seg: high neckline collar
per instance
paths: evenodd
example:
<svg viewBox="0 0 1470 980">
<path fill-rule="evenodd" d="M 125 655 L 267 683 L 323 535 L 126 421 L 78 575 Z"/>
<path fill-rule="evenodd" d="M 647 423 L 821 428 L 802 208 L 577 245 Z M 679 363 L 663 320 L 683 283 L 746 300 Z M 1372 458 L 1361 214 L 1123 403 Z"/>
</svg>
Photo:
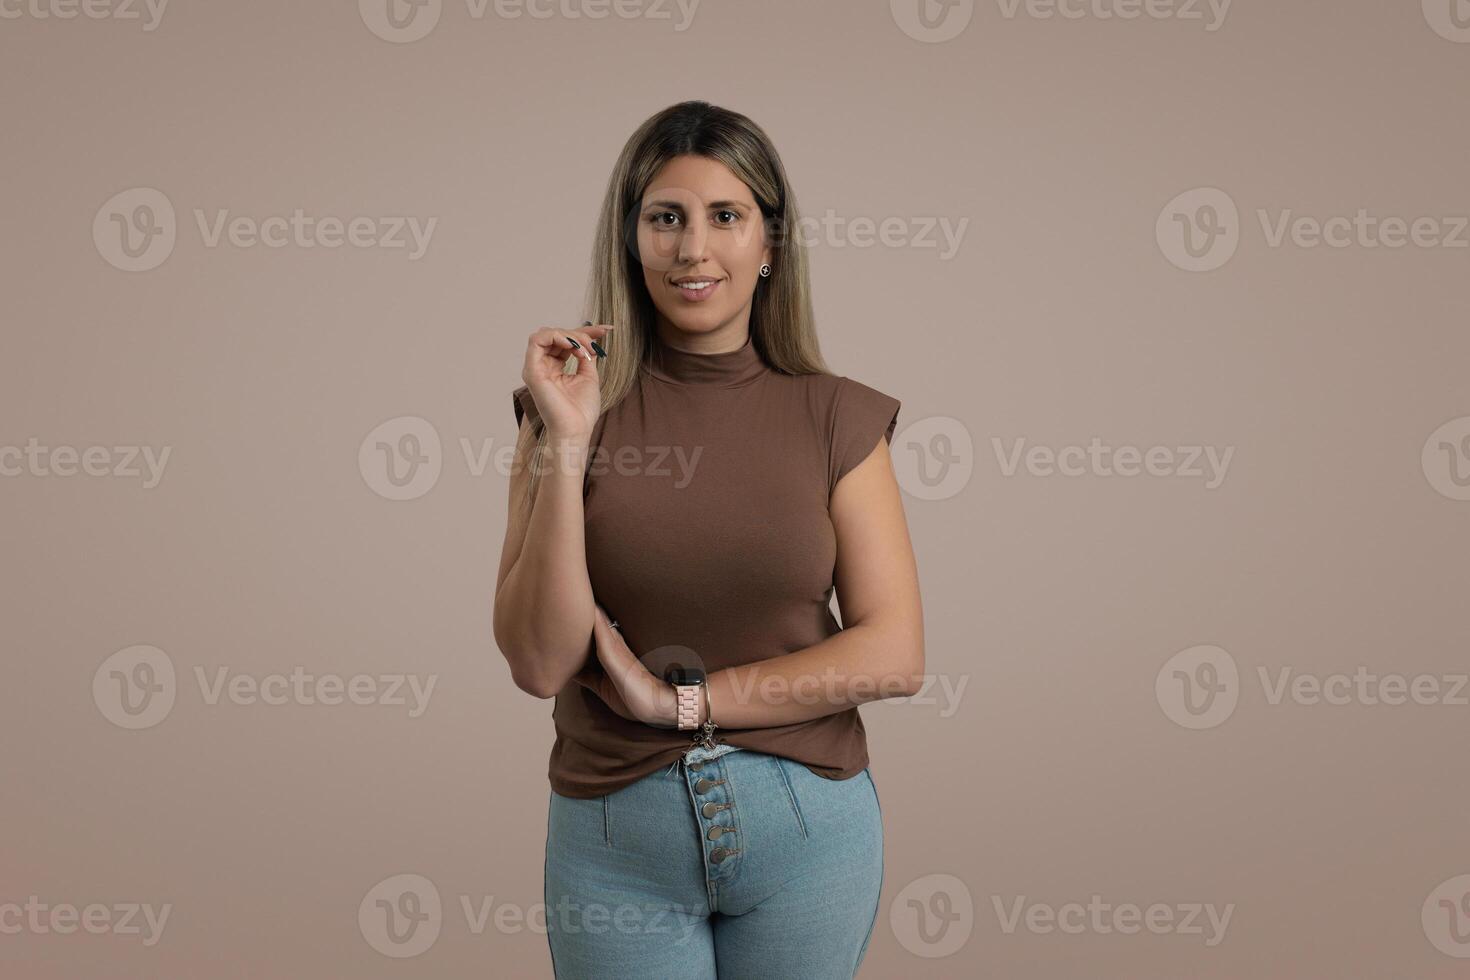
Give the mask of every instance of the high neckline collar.
<svg viewBox="0 0 1470 980">
<path fill-rule="evenodd" d="M 749 383 L 769 370 L 755 346 L 749 333 L 743 346 L 732 351 L 716 353 L 696 353 L 677 349 L 668 345 L 655 332 L 651 355 L 645 366 L 649 374 L 661 381 L 678 385 L 695 385 L 717 387 L 735 387 Z"/>
</svg>

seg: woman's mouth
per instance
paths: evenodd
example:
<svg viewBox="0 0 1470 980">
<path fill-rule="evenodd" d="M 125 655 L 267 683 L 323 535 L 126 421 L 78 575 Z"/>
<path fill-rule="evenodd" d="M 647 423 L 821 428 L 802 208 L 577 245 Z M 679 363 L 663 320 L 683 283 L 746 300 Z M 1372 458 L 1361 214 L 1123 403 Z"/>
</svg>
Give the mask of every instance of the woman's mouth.
<svg viewBox="0 0 1470 980">
<path fill-rule="evenodd" d="M 722 280 L 701 279 L 674 284 L 676 289 L 685 300 L 691 302 L 701 302 L 707 300 L 718 288 Z"/>
</svg>

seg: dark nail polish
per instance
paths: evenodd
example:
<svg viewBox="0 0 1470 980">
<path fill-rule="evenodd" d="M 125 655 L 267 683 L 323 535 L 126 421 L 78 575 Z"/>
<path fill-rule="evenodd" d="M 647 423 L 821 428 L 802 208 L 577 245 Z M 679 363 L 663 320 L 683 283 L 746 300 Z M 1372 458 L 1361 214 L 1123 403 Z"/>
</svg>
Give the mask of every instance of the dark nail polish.
<svg viewBox="0 0 1470 980">
<path fill-rule="evenodd" d="M 601 346 L 595 341 L 590 341 L 590 345 L 599 358 L 605 358 L 607 355 Z"/>
<path fill-rule="evenodd" d="M 590 320 L 586 320 L 581 325 L 585 327 L 592 326 L 592 322 Z"/>
<path fill-rule="evenodd" d="M 572 344 L 574 348 L 580 350 L 582 345 L 573 338 L 569 336 L 565 338 Z"/>
</svg>

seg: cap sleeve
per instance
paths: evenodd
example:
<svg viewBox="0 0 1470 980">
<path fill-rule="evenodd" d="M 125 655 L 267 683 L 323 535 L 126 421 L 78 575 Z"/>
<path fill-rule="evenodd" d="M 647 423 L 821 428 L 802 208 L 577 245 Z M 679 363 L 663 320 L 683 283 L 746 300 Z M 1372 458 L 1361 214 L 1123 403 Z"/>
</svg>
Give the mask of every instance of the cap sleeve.
<svg viewBox="0 0 1470 980">
<path fill-rule="evenodd" d="M 841 377 L 837 386 L 833 411 L 831 444 L 829 493 L 845 475 L 868 457 L 876 448 L 881 437 L 892 439 L 901 402 L 885 393 L 849 378 Z"/>
<path fill-rule="evenodd" d="M 541 417 L 533 397 L 527 385 L 523 385 L 513 390 L 513 404 L 517 429 L 521 426 L 523 416 L 529 416 L 533 433 L 538 433 L 542 425 Z"/>
</svg>

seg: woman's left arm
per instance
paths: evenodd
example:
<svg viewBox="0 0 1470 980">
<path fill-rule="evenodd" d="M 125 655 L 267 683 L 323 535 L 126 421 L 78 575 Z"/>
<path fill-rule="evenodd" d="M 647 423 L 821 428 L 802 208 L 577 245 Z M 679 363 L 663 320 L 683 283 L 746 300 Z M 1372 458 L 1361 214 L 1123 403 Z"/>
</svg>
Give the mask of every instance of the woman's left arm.
<svg viewBox="0 0 1470 980">
<path fill-rule="evenodd" d="M 834 581 L 844 629 L 819 643 L 785 655 L 709 673 L 709 699 L 715 723 L 719 728 L 742 729 L 781 726 L 833 714 L 867 702 L 917 694 L 922 684 L 925 665 L 923 622 L 916 563 L 886 438 L 881 437 L 869 456 L 837 481 L 828 506 L 838 542 Z M 599 654 L 615 697 L 619 696 L 630 714 L 656 727 L 676 728 L 676 710 L 672 687 L 646 670 L 601 614 L 595 632 Z M 705 721 L 705 704 L 700 704 L 700 722 Z"/>
</svg>

